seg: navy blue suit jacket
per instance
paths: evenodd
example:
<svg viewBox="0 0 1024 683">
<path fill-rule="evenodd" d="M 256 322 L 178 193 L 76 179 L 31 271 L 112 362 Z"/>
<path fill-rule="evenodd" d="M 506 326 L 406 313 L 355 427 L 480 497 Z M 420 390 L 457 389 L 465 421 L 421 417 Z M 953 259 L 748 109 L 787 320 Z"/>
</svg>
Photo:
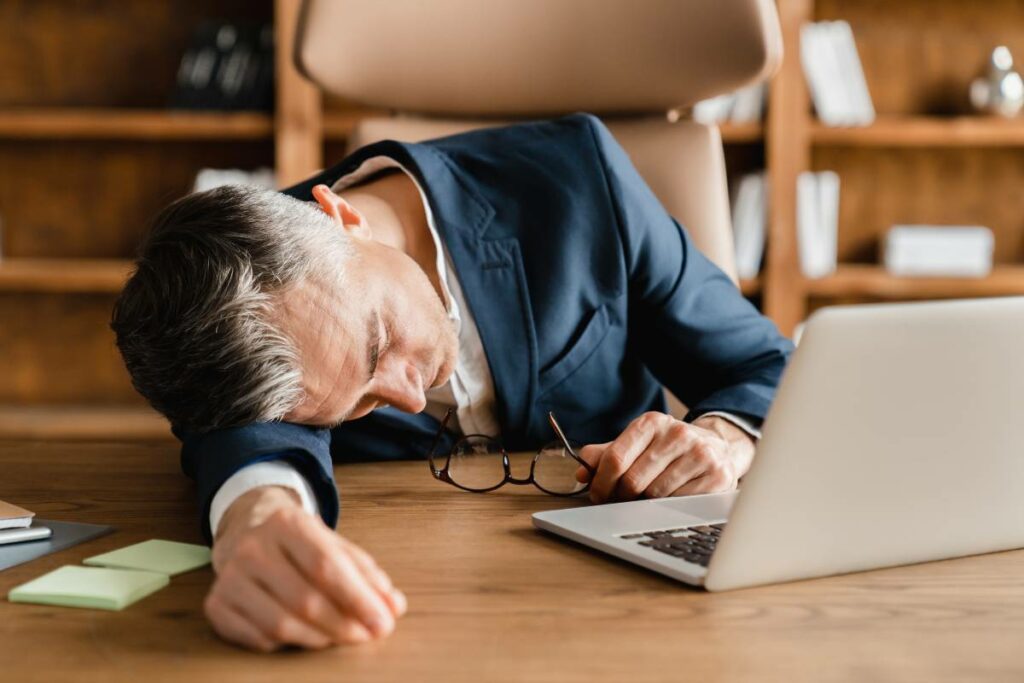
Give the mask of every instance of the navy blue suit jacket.
<svg viewBox="0 0 1024 683">
<path fill-rule="evenodd" d="M 758 422 L 764 418 L 793 345 L 742 296 L 729 278 L 696 249 L 685 231 L 662 207 L 611 134 L 595 116 L 575 115 L 556 120 L 478 131 L 418 144 L 385 141 L 362 148 L 334 167 L 285 192 L 308 201 L 315 183 L 331 183 L 367 159 L 381 154 L 395 159 L 420 179 L 477 326 L 494 379 L 497 416 L 507 449 L 530 449 L 553 439 L 545 414 L 552 409 L 571 438 L 583 443 L 613 440 L 641 412 L 665 409 L 661 385 L 668 387 L 690 407 L 689 421 L 708 411 L 727 411 Z M 426 454 L 439 424 L 432 418 L 384 408 L 330 431 L 288 423 L 264 423 L 200 434 L 183 434 L 182 466 L 197 481 L 204 533 L 209 537 L 208 515 L 211 498 L 223 482 L 242 467 L 263 460 L 282 458 L 291 462 L 311 481 L 325 523 L 336 526 L 339 508 L 331 461 L 421 458 Z"/>
</svg>

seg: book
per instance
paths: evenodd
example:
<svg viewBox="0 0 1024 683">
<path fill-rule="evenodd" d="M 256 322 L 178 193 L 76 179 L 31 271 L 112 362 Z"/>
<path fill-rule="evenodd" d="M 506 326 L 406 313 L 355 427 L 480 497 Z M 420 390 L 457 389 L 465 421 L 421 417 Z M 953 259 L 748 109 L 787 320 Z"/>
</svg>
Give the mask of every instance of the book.
<svg viewBox="0 0 1024 683">
<path fill-rule="evenodd" d="M 884 244 L 883 262 L 887 271 L 896 276 L 971 277 L 983 277 L 991 273 L 994 250 L 994 236 L 989 228 L 982 226 L 895 225 L 887 232 Z"/>
<path fill-rule="evenodd" d="M 871 97 L 851 26 L 845 21 L 833 21 L 831 25 L 831 36 L 838 48 L 837 53 L 840 59 L 841 69 L 850 97 L 852 107 L 855 114 L 853 120 L 856 125 L 868 125 L 874 122 L 876 114 Z"/>
<path fill-rule="evenodd" d="M 839 188 L 839 176 L 831 171 L 801 173 L 797 180 L 797 231 L 798 253 L 801 270 L 807 278 L 821 278 L 834 272 L 837 264 Z"/>
<path fill-rule="evenodd" d="M 736 91 L 700 101 L 693 106 L 692 116 L 695 121 L 708 125 L 718 124 L 723 122 L 740 123 L 755 123 L 763 120 L 767 93 L 767 83 L 760 82 L 743 87 Z"/>
<path fill-rule="evenodd" d="M 827 126 L 868 126 L 875 120 L 875 112 L 852 29 L 846 21 L 805 23 L 800 30 L 800 59 L 814 106 L 820 121 Z"/>
<path fill-rule="evenodd" d="M 732 208 L 736 262 L 737 272 L 740 278 L 748 279 L 756 277 L 759 272 L 764 252 L 767 223 L 767 176 L 763 173 L 752 173 L 742 177 L 738 183 Z"/>
<path fill-rule="evenodd" d="M 35 513 L 7 502 L 0 501 L 0 529 L 25 528 L 30 526 Z"/>
</svg>

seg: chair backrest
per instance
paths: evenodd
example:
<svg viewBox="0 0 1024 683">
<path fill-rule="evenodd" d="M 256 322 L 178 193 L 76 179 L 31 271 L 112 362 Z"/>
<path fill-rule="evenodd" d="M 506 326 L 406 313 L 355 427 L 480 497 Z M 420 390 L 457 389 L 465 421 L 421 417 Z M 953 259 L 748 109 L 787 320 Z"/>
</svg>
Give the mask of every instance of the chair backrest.
<svg viewBox="0 0 1024 683">
<path fill-rule="evenodd" d="M 782 44 L 774 0 L 383 0 L 304 0 L 295 41 L 295 62 L 305 75 L 329 93 L 402 113 L 400 117 L 365 120 L 351 138 L 353 147 L 384 138 L 416 141 L 516 119 L 588 111 L 602 116 L 665 207 L 688 228 L 699 248 L 735 278 L 726 176 L 718 130 L 689 121 L 669 122 L 665 113 L 769 76 L 781 62 Z"/>
<path fill-rule="evenodd" d="M 667 210 L 688 228 L 698 248 L 735 279 L 730 211 L 725 180 L 726 174 L 720 139 L 717 128 L 686 121 L 670 122 L 662 116 L 606 119 L 608 126 Z M 348 141 L 348 151 L 385 139 L 415 142 L 495 125 L 496 121 L 439 119 L 401 115 L 394 117 L 376 117 L 362 120 Z"/>
<path fill-rule="evenodd" d="M 666 113 L 770 76 L 782 61 L 782 38 L 773 0 L 304 0 L 298 23 L 294 59 L 300 71 L 326 91 L 347 99 L 395 111 L 399 116 L 363 120 L 348 143 L 351 149 L 385 138 L 413 142 L 513 120 L 587 111 L 602 117 L 667 210 L 686 226 L 698 247 L 730 276 L 736 279 L 724 157 L 718 129 L 686 120 L 670 123 Z M 673 413 L 684 409 L 672 402 Z"/>
</svg>

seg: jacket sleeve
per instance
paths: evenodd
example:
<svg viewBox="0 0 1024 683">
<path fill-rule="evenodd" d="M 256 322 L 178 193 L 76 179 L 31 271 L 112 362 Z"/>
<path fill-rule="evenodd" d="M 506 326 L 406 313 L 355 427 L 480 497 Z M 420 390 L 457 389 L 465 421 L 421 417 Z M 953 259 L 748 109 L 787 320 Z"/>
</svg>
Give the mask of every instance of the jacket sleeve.
<svg viewBox="0 0 1024 683">
<path fill-rule="evenodd" d="M 174 434 L 182 440 L 181 461 L 183 471 L 197 483 L 202 533 L 209 543 L 213 541 L 209 523 L 210 505 L 215 494 L 227 479 L 242 468 L 255 463 L 272 460 L 283 460 L 291 463 L 310 484 L 315 494 L 322 519 L 332 528 L 336 526 L 339 514 L 339 500 L 333 476 L 329 430 L 282 422 L 278 423 L 260 423 L 197 434 L 175 429 Z"/>
<path fill-rule="evenodd" d="M 667 212 L 633 166 L 624 150 L 598 119 L 587 117 L 602 164 L 620 235 L 629 283 L 630 334 L 650 371 L 689 407 L 688 422 L 709 411 L 721 411 L 746 416 L 759 425 L 766 415 L 793 346 L 764 315 L 745 299 L 731 280 L 696 248 L 687 233 Z"/>
</svg>

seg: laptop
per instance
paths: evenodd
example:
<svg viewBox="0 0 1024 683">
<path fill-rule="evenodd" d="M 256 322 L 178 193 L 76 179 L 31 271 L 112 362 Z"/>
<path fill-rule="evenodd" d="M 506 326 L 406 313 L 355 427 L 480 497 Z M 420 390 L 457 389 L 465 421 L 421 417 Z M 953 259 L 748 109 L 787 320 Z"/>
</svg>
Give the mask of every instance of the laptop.
<svg viewBox="0 0 1024 683">
<path fill-rule="evenodd" d="M 754 462 L 736 492 L 648 500 L 539 512 L 532 517 L 535 526 L 684 582 L 717 591 L 985 553 L 1024 547 L 1024 373 L 1024 297 L 964 301 L 852 306 L 821 309 L 810 318 L 767 417 Z"/>
</svg>

